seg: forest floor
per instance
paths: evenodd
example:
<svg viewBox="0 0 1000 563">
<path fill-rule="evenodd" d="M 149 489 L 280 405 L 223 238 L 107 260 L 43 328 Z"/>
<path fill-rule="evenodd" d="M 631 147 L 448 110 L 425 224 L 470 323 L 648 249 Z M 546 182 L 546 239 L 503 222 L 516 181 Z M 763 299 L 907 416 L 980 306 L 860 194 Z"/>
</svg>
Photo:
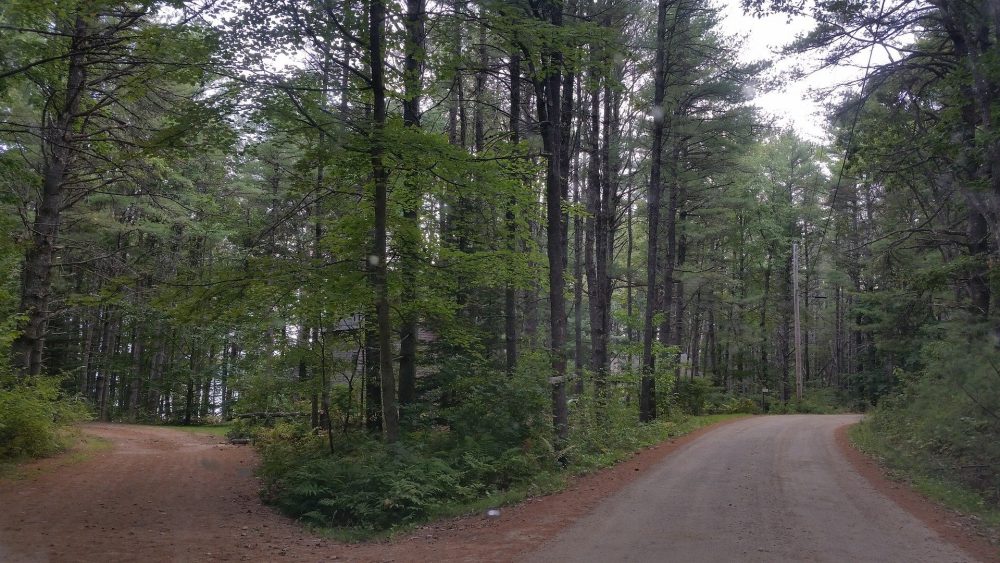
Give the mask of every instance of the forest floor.
<svg viewBox="0 0 1000 563">
<path fill-rule="evenodd" d="M 867 556 L 852 560 L 923 560 L 966 561 L 996 557 L 996 549 L 967 533 L 954 517 L 919 499 L 899 500 L 900 486 L 884 480 L 863 458 L 853 459 L 840 428 L 856 420 L 857 416 L 743 418 L 707 428 L 646 450 L 615 467 L 574 479 L 567 490 L 502 509 L 501 517 L 474 515 L 425 525 L 389 541 L 351 545 L 319 537 L 260 503 L 253 468 L 257 460 L 251 447 L 228 445 L 220 437 L 147 426 L 88 424 L 84 432 L 112 443 L 71 464 L 56 458 L 25 465 L 15 478 L 0 479 L 0 561 L 102 562 L 129 561 L 498 561 L 640 560 L 663 561 L 731 560 L 742 552 L 744 560 L 845 560 L 845 544 L 856 543 Z"/>
</svg>

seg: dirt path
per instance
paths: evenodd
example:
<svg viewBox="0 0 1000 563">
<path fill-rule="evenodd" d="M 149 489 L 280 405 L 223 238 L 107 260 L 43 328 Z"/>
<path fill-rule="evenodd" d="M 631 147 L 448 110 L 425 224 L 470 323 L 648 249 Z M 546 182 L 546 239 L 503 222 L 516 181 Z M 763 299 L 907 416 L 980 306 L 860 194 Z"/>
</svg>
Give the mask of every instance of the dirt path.
<svg viewBox="0 0 1000 563">
<path fill-rule="evenodd" d="M 219 438 L 161 428 L 104 424 L 87 425 L 86 432 L 111 440 L 114 447 L 80 463 L 53 466 L 28 479 L 0 481 L 0 561 L 102 562 L 156 561 L 511 561 L 528 555 L 535 561 L 602 560 L 687 561 L 706 560 L 872 560 L 880 555 L 894 555 L 885 560 L 966 561 L 965 555 L 934 538 L 934 534 L 872 491 L 833 449 L 832 428 L 854 418 L 810 417 L 758 417 L 716 426 L 645 451 L 617 467 L 574 480 L 567 491 L 503 509 L 501 518 L 474 516 L 427 525 L 391 542 L 350 545 L 320 538 L 259 503 L 252 467 L 257 462 L 250 447 L 222 444 Z M 846 545 L 875 531 L 886 535 L 859 559 Z M 636 497 L 645 500 L 640 513 L 629 508 Z M 639 541 L 628 542 L 637 529 L 643 532 Z M 890 551 L 902 544 L 910 551 Z M 669 455 L 683 449 L 683 456 Z"/>
</svg>

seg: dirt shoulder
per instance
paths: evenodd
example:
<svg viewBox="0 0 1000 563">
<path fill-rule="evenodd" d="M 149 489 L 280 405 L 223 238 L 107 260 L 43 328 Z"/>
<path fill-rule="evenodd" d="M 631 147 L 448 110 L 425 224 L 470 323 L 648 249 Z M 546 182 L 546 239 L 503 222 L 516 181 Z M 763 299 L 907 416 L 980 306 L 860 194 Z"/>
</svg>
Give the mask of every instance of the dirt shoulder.
<svg viewBox="0 0 1000 563">
<path fill-rule="evenodd" d="M 905 484 L 889 479 L 885 469 L 872 458 L 866 455 L 853 446 L 848 434 L 850 426 L 843 426 L 836 431 L 836 440 L 840 449 L 856 471 L 864 477 L 874 488 L 921 521 L 947 541 L 959 547 L 964 551 L 983 561 L 1000 561 L 1000 547 L 979 532 L 975 521 L 970 517 L 944 507 L 928 499 Z"/>
</svg>

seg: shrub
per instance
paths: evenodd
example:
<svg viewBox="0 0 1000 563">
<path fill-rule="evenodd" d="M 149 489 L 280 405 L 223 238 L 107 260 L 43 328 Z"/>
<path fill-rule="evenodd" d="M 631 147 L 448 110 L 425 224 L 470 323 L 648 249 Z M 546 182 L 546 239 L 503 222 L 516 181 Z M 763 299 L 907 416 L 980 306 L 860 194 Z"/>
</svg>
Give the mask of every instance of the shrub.
<svg viewBox="0 0 1000 563">
<path fill-rule="evenodd" d="M 406 451 L 402 448 L 395 450 L 372 445 L 346 457 L 323 455 L 309 459 L 283 476 L 272 490 L 277 505 L 288 513 L 299 516 L 309 523 L 326 526 L 352 526 L 373 529 L 384 529 L 400 523 L 406 523 L 426 516 L 431 509 L 439 504 L 464 497 L 466 489 L 461 486 L 459 472 L 443 460 Z"/>
<path fill-rule="evenodd" d="M 682 379 L 677 381 L 674 390 L 674 400 L 683 413 L 691 415 L 702 415 L 707 409 L 709 397 L 713 390 L 712 384 L 707 378 Z"/>
<path fill-rule="evenodd" d="M 75 398 L 62 396 L 56 378 L 33 378 L 20 381 L 10 377 L 0 383 L 0 459 L 12 459 L 43 456 L 56 452 L 64 446 L 60 429 L 65 425 L 88 419 L 89 413 L 83 402 Z"/>
<path fill-rule="evenodd" d="M 710 414 L 741 414 L 739 413 L 754 414 L 760 412 L 760 403 L 748 397 L 724 396 L 717 401 L 713 401 L 708 410 Z"/>
<path fill-rule="evenodd" d="M 1000 415 L 1000 352 L 985 335 L 965 335 L 956 330 L 951 336 L 923 346 L 924 369 L 913 373 L 897 372 L 895 376 L 903 382 L 901 392 L 883 399 L 864 422 L 879 444 L 880 452 L 890 464 L 953 482 L 957 481 L 979 492 L 995 504 L 1000 504 Z"/>
<path fill-rule="evenodd" d="M 547 446 L 548 427 L 545 379 L 528 367 L 512 377 L 481 367 L 469 359 L 446 362 L 436 379 L 443 407 L 416 413 L 413 422 L 423 417 L 421 429 L 407 432 L 397 444 L 387 445 L 362 432 L 335 435 L 332 454 L 324 436 L 317 436 L 303 423 L 280 421 L 270 427 L 241 428 L 241 432 L 252 434 L 261 452 L 266 499 L 288 513 L 315 525 L 380 530 L 425 519 L 436 511 L 450 505 L 463 504 L 528 485 L 537 476 L 554 466 L 554 453 Z"/>
</svg>

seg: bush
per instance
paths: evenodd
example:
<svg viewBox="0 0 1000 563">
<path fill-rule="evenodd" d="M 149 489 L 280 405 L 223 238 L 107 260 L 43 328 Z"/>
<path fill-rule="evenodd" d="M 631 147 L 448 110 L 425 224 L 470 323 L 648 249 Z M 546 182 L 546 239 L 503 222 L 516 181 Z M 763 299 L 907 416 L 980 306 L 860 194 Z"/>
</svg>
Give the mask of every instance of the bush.
<svg viewBox="0 0 1000 563">
<path fill-rule="evenodd" d="M 723 388 L 712 384 L 710 379 L 705 377 L 698 377 L 691 379 L 679 380 L 674 390 L 673 400 L 683 414 L 698 416 L 705 414 L 736 414 L 743 413 L 750 414 L 760 412 L 759 402 L 749 397 L 733 395 L 725 393 Z"/>
<path fill-rule="evenodd" d="M 898 394 L 883 399 L 866 419 L 865 424 L 877 443 L 879 452 L 890 465 L 961 484 L 981 493 L 993 504 L 1000 504 L 1000 414 L 1000 353 L 986 335 L 965 335 L 955 330 L 953 336 L 923 346 L 924 369 L 914 373 L 896 372 L 895 376 L 903 382 L 902 389 Z"/>
<path fill-rule="evenodd" d="M 461 485 L 459 472 L 442 459 L 407 451 L 403 448 L 391 449 L 371 444 L 348 457 L 321 456 L 310 459 L 282 477 L 273 491 L 276 495 L 276 504 L 284 510 L 314 524 L 326 526 L 353 526 L 374 529 L 382 529 L 423 518 L 438 504 L 467 497 L 466 489 Z"/>
<path fill-rule="evenodd" d="M 700 415 L 705 412 L 709 397 L 713 389 L 711 383 L 705 378 L 695 378 L 691 379 L 682 379 L 677 381 L 674 390 L 675 402 L 683 413 L 691 415 Z"/>
<path fill-rule="evenodd" d="M 382 530 L 423 520 L 445 507 L 469 503 L 503 493 L 515 487 L 529 487 L 533 478 L 555 467 L 554 454 L 549 446 L 545 378 L 532 376 L 528 367 L 513 377 L 476 366 L 475 361 L 447 361 L 438 375 L 441 409 L 415 413 L 414 420 L 424 419 L 421 429 L 406 433 L 397 444 L 387 445 L 362 432 L 335 435 L 332 454 L 324 436 L 316 436 L 305 424 L 280 421 L 271 428 L 243 427 L 239 432 L 252 434 L 261 452 L 266 499 L 291 515 L 320 526 Z"/>
<path fill-rule="evenodd" d="M 709 408 L 709 414 L 755 414 L 760 412 L 760 403 L 748 397 L 724 396 L 720 400 L 712 403 Z"/>
<path fill-rule="evenodd" d="M 65 397 L 60 393 L 56 378 L 36 378 L 20 381 L 10 377 L 0 383 L 0 459 L 15 459 L 48 455 L 64 448 L 63 437 L 60 431 L 63 426 L 90 418 L 85 403 L 75 398 Z"/>
</svg>

